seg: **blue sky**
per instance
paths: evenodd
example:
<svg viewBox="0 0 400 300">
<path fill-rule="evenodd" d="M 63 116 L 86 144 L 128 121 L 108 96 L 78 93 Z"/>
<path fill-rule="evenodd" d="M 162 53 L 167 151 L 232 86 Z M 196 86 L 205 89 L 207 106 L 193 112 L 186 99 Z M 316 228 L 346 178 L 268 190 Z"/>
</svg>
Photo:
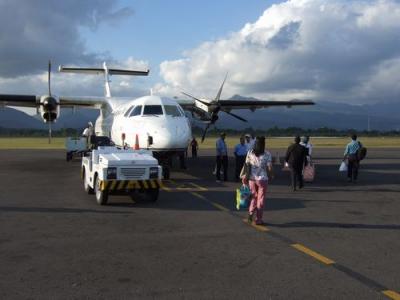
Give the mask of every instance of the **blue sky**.
<svg viewBox="0 0 400 300">
<path fill-rule="evenodd" d="M 153 80 L 158 80 L 159 65 L 162 61 L 179 58 L 185 50 L 191 49 L 206 41 L 211 41 L 226 36 L 231 32 L 240 30 L 246 23 L 256 21 L 269 6 L 283 1 L 250 0 L 246 1 L 232 1 L 224 0 L 214 1 L 210 0 L 196 1 L 174 0 L 142 0 L 130 1 L 124 0 L 118 2 L 121 7 L 127 6 L 133 8 L 134 14 L 115 25 L 109 24 L 102 24 L 95 30 L 83 28 L 82 34 L 86 41 L 88 49 L 98 52 L 108 52 L 114 57 L 121 60 L 131 56 L 138 60 L 147 60 L 151 69 Z"/>
</svg>

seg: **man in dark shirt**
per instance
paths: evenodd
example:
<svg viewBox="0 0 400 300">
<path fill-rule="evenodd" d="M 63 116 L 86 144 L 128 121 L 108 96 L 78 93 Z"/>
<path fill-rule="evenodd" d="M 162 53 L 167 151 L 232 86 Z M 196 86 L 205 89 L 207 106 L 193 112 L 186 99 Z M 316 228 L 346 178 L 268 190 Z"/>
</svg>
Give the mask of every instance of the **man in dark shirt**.
<svg viewBox="0 0 400 300">
<path fill-rule="evenodd" d="M 300 145 L 300 137 L 296 136 L 293 144 L 288 147 L 285 160 L 288 164 L 290 168 L 291 172 L 291 182 L 293 191 L 296 191 L 297 181 L 300 190 L 303 186 L 303 176 L 302 174 L 304 166 L 306 162 L 307 150 L 304 146 Z"/>
<path fill-rule="evenodd" d="M 194 136 L 190 144 L 191 148 L 192 156 L 192 158 L 196 158 L 197 157 L 198 143 L 195 137 Z"/>
</svg>

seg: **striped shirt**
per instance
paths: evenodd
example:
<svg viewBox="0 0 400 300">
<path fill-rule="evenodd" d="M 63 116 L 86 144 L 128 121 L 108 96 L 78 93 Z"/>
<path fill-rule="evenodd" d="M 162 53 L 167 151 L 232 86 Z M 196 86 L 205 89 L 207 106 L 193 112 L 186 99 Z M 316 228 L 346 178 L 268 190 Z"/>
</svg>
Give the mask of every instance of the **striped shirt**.
<svg viewBox="0 0 400 300">
<path fill-rule="evenodd" d="M 361 147 L 361 143 L 357 141 L 352 140 L 351 142 L 347 144 L 344 154 L 345 155 L 352 155 L 357 153 L 357 152 Z"/>
</svg>

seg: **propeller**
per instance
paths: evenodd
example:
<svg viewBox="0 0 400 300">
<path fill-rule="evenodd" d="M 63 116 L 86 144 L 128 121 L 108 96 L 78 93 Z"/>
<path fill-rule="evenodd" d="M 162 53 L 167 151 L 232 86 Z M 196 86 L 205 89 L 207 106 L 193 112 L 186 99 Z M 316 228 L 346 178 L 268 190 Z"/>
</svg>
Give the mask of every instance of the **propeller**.
<svg viewBox="0 0 400 300">
<path fill-rule="evenodd" d="M 48 66 L 48 93 L 50 97 L 51 95 L 51 62 L 49 59 Z"/>
<path fill-rule="evenodd" d="M 206 127 L 203 132 L 201 142 L 203 143 L 205 139 L 207 132 L 211 124 L 212 123 L 208 123 Z"/>
<path fill-rule="evenodd" d="M 210 125 L 212 125 L 219 119 L 218 114 L 221 111 L 239 120 L 244 122 L 248 122 L 247 120 L 227 110 L 222 109 L 221 102 L 220 104 L 220 99 L 224 85 L 226 81 L 228 73 L 227 73 L 222 83 L 214 100 L 210 101 L 205 101 L 187 93 L 183 92 L 182 93 L 187 96 L 209 107 L 211 106 L 212 108 L 210 120 L 207 124 L 207 125 L 203 132 L 201 142 L 203 142 L 205 138 Z"/>
<path fill-rule="evenodd" d="M 247 120 L 235 114 L 234 114 L 231 112 L 225 110 L 221 110 L 224 112 L 235 118 L 241 120 L 239 121 L 248 122 Z"/>
<path fill-rule="evenodd" d="M 57 104 L 56 100 L 52 97 L 51 92 L 51 62 L 49 59 L 48 66 L 48 92 L 49 96 L 46 100 L 45 98 L 43 105 L 47 111 L 51 112 L 52 110 Z M 52 129 L 51 125 L 53 120 L 52 119 L 51 113 L 49 113 L 48 129 L 49 136 L 48 137 L 48 143 L 51 144 L 52 136 Z"/>
</svg>

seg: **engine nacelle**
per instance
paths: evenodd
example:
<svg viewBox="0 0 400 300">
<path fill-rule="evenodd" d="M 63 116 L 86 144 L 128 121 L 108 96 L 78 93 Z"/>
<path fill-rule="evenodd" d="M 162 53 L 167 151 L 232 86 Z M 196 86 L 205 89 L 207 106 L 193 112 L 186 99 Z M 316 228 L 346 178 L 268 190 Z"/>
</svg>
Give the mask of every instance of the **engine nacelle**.
<svg viewBox="0 0 400 300">
<path fill-rule="evenodd" d="M 57 119 L 60 114 L 60 109 L 59 100 L 58 98 L 54 96 L 45 95 L 40 98 L 40 106 L 39 108 L 40 114 L 42 118 L 45 123 L 52 122 L 53 122 Z"/>
</svg>

